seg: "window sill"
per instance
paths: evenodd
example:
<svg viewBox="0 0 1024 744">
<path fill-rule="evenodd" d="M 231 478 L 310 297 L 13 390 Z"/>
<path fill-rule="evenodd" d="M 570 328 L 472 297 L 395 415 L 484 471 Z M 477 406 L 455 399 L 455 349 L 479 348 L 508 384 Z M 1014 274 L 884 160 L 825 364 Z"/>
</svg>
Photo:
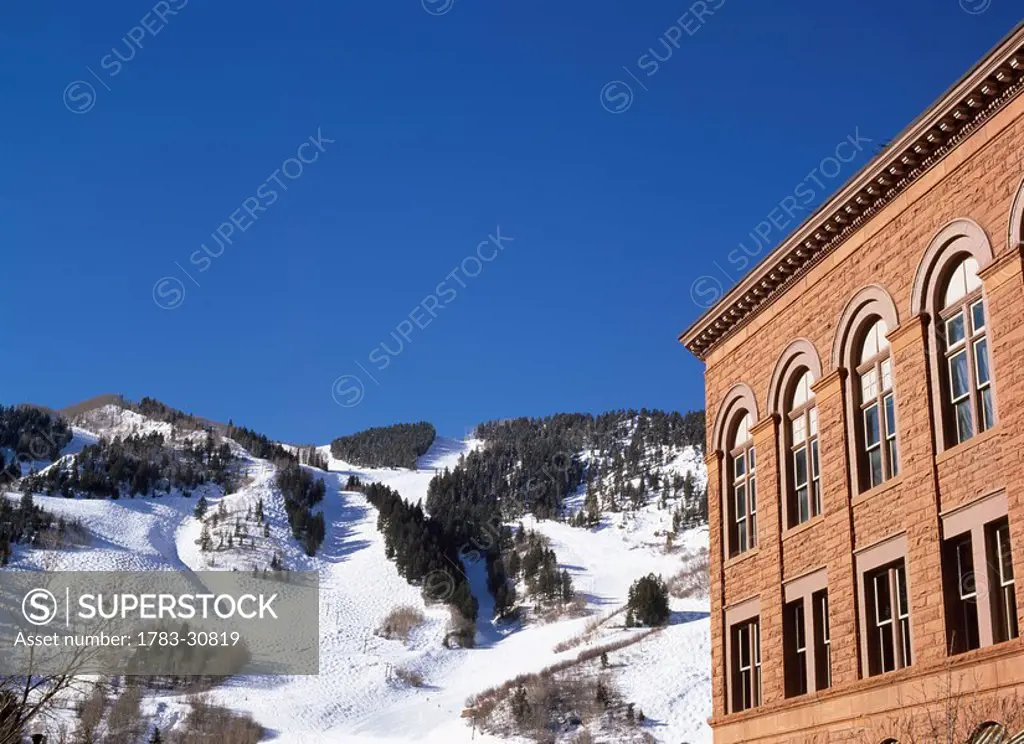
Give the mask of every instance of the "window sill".
<svg viewBox="0 0 1024 744">
<path fill-rule="evenodd" d="M 732 557 L 726 560 L 723 567 L 724 571 L 730 568 L 754 557 L 759 553 L 759 547 L 754 547 L 742 553 Z"/>
<path fill-rule="evenodd" d="M 867 491 L 862 492 L 853 498 L 851 504 L 855 506 L 873 499 L 880 495 L 887 493 L 899 486 L 902 480 L 902 473 Z"/>
<path fill-rule="evenodd" d="M 712 727 L 726 726 L 770 714 L 821 705 L 826 700 L 841 698 L 890 687 L 904 681 L 925 680 L 936 675 L 945 675 L 963 670 L 966 674 L 975 664 L 1016 657 L 1021 653 L 1021 637 L 1008 641 L 925 663 L 916 662 L 910 666 L 889 672 L 837 683 L 834 679 L 832 687 L 807 693 L 801 696 L 774 700 L 748 710 L 732 712 L 710 717 L 708 721 Z"/>
<path fill-rule="evenodd" d="M 804 522 L 789 528 L 783 532 L 782 540 L 785 541 L 802 533 L 813 528 L 816 525 L 824 521 L 824 514 L 820 514 Z"/>
<path fill-rule="evenodd" d="M 937 455 L 935 459 L 936 464 L 940 464 L 990 440 L 998 435 L 1000 431 L 1000 427 L 997 422 L 996 426 L 961 443 L 946 449 Z"/>
</svg>

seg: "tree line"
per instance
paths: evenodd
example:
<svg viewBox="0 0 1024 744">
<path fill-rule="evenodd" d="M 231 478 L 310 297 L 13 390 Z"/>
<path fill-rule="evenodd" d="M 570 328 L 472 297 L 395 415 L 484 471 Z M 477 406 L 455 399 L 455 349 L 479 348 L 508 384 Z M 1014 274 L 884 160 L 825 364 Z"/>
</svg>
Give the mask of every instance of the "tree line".
<svg viewBox="0 0 1024 744">
<path fill-rule="evenodd" d="M 313 513 L 312 508 L 323 500 L 326 490 L 323 480 L 312 476 L 307 470 L 297 464 L 292 464 L 280 470 L 276 476 L 276 484 L 284 496 L 286 513 L 293 537 L 302 544 L 307 555 L 314 556 L 325 539 L 327 533 L 323 513 Z M 259 515 L 262 516 L 262 506 Z"/>
<path fill-rule="evenodd" d="M 298 464 L 299 460 L 297 456 L 279 444 L 272 441 L 266 436 L 243 426 L 237 427 L 230 420 L 226 430 L 226 436 L 234 441 L 244 448 L 255 458 L 268 460 L 282 467 Z"/>
<path fill-rule="evenodd" d="M 234 459 L 226 442 L 217 445 L 212 434 L 208 434 L 202 444 L 186 439 L 181 449 L 167 446 L 162 434 L 154 432 L 147 435 L 132 435 L 125 438 L 101 439 L 59 465 L 38 474 L 27 476 L 21 483 L 25 490 L 68 497 L 81 494 L 94 498 L 146 495 L 171 492 L 178 488 L 186 495 L 205 483 L 214 483 L 226 492 L 230 490 L 230 466 Z"/>
<path fill-rule="evenodd" d="M 334 457 L 359 466 L 368 467 L 392 467 L 415 468 L 418 458 L 425 454 L 433 443 L 436 436 L 436 431 L 433 425 L 427 422 L 420 422 L 411 424 L 399 424 L 383 427 L 375 427 L 350 435 L 337 438 L 331 442 L 331 452 Z"/>
<path fill-rule="evenodd" d="M 62 417 L 31 406 L 21 405 L 7 407 L 0 404 L 0 472 L 4 477 L 0 481 L 21 478 L 21 462 L 52 462 L 59 458 L 61 450 L 72 440 L 72 431 L 67 421 Z"/>
<path fill-rule="evenodd" d="M 426 515 L 420 504 L 411 505 L 402 498 L 398 491 L 379 483 L 365 483 L 355 476 L 350 476 L 345 490 L 362 492 L 378 512 L 377 528 L 385 537 L 386 557 L 394 562 L 399 573 L 411 583 L 420 585 L 425 599 L 429 601 L 442 601 L 452 606 L 467 620 L 476 621 L 479 606 L 469 586 L 460 556 L 460 546 L 438 521 Z"/>
</svg>

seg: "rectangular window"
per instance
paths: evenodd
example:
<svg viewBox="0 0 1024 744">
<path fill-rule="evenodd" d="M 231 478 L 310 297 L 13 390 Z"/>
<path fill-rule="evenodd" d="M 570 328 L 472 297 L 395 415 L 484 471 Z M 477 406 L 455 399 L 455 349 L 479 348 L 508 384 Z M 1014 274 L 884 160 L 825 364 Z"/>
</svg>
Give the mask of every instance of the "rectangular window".
<svg viewBox="0 0 1024 744">
<path fill-rule="evenodd" d="M 816 689 L 820 690 L 830 688 L 832 683 L 831 670 L 830 632 L 827 590 L 821 590 L 812 595 L 812 603 L 814 610 L 815 656 L 815 671 Z"/>
<path fill-rule="evenodd" d="M 785 697 L 792 697 L 806 694 L 808 690 L 807 661 L 807 648 L 805 628 L 804 603 L 801 599 L 785 605 L 783 621 L 785 677 Z"/>
<path fill-rule="evenodd" d="M 1017 617 L 1014 574 L 1013 569 L 1008 520 L 1004 518 L 987 526 L 988 563 L 990 572 L 991 606 L 993 621 L 993 638 L 996 643 L 1004 642 L 1019 636 Z"/>
<path fill-rule="evenodd" d="M 739 712 L 761 705 L 761 659 L 759 621 L 756 618 L 732 627 L 732 712 Z"/>
<path fill-rule="evenodd" d="M 743 553 L 748 549 L 747 540 L 746 487 L 743 485 L 736 485 L 734 490 L 735 494 L 735 541 L 736 553 Z"/>
<path fill-rule="evenodd" d="M 755 449 L 751 446 L 732 454 L 732 480 L 730 539 L 729 549 L 732 556 L 738 555 L 756 546 L 757 521 L 756 462 Z"/>
<path fill-rule="evenodd" d="M 961 312 L 953 316 L 946 321 L 946 338 L 947 348 L 953 348 L 965 339 L 965 330 L 963 313 Z"/>
<path fill-rule="evenodd" d="M 755 453 L 753 447 L 749 451 L 749 513 L 748 536 L 748 543 L 751 548 L 756 547 L 757 543 L 757 484 L 755 472 Z"/>
<path fill-rule="evenodd" d="M 816 516 L 822 512 L 821 495 L 820 474 L 819 451 L 818 442 L 815 438 L 811 445 L 812 483 L 812 514 Z"/>
<path fill-rule="evenodd" d="M 879 412 L 879 404 L 875 403 L 864 409 L 864 424 L 865 442 L 868 464 L 869 487 L 874 487 L 883 482 L 883 469 Z"/>
<path fill-rule="evenodd" d="M 904 562 L 900 560 L 866 575 L 864 588 L 867 601 L 867 616 L 870 627 L 868 635 L 869 675 L 876 675 L 908 666 L 911 662 L 909 611 Z"/>
<path fill-rule="evenodd" d="M 968 369 L 968 355 L 965 348 L 949 357 L 948 363 L 949 369 L 951 402 L 953 406 L 956 424 L 957 443 L 965 441 L 973 436 L 973 427 L 971 411 L 970 392 Z"/>
<path fill-rule="evenodd" d="M 994 420 L 991 381 L 987 345 L 987 339 L 983 337 L 974 344 L 975 373 L 975 379 L 979 397 L 979 431 L 984 431 L 992 427 Z"/>
<path fill-rule="evenodd" d="M 976 334 L 985 328 L 985 317 L 983 301 L 979 300 L 971 306 L 972 324 L 972 332 Z"/>
<path fill-rule="evenodd" d="M 974 570 L 973 545 L 970 533 L 947 540 L 943 546 L 943 568 L 945 588 L 947 628 L 947 647 L 953 655 L 980 648 L 977 579 Z"/>
<path fill-rule="evenodd" d="M 878 375 L 876 369 L 871 369 L 861 374 L 861 383 L 862 401 L 868 401 L 878 396 Z"/>
<path fill-rule="evenodd" d="M 804 446 L 794 452 L 794 484 L 796 497 L 797 515 L 797 522 L 802 523 L 810 519 L 809 475 L 807 457 L 807 450 Z"/>
<path fill-rule="evenodd" d="M 891 476 L 897 475 L 899 470 L 898 461 L 898 451 L 896 437 L 896 421 L 894 395 L 888 394 L 883 401 L 885 410 L 885 427 L 888 458 L 888 465 L 891 471 Z"/>
</svg>

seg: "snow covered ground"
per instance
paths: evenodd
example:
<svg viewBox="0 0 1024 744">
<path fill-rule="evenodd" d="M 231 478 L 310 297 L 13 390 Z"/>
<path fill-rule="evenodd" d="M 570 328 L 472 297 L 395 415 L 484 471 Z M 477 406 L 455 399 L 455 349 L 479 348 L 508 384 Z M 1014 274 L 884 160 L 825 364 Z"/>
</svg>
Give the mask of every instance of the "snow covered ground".
<svg viewBox="0 0 1024 744">
<path fill-rule="evenodd" d="M 330 473 L 312 471 L 325 479 L 327 494 L 321 506 L 327 525 L 327 538 L 316 557 L 307 557 L 291 537 L 273 464 L 244 455 L 245 486 L 222 499 L 229 514 L 242 514 L 262 498 L 272 534 L 256 556 L 243 550 L 205 553 L 197 548 L 201 525 L 192 514 L 198 496 L 124 499 L 109 501 L 35 497 L 49 511 L 79 519 L 94 537 L 90 547 L 58 551 L 16 551 L 12 570 L 204 570 L 251 569 L 254 562 L 267 564 L 270 550 L 278 550 L 289 567 L 320 572 L 320 675 L 312 676 L 236 678 L 213 693 L 216 702 L 250 714 L 270 731 L 276 744 L 342 743 L 365 744 L 496 742 L 501 740 L 472 731 L 460 715 L 469 696 L 523 673 L 534 672 L 577 654 L 580 648 L 557 654 L 554 646 L 580 635 L 593 617 L 614 611 L 625 602 L 629 586 L 636 578 L 651 572 L 669 577 L 681 568 L 680 552 L 706 544 L 706 530 L 691 531 L 678 542 L 683 551 L 665 554 L 663 532 L 671 523 L 671 512 L 653 505 L 633 516 L 605 519 L 595 530 L 585 530 L 554 522 L 528 523 L 549 538 L 562 565 L 570 571 L 577 589 L 585 594 L 593 616 L 500 629 L 490 622 L 484 567 L 480 563 L 466 567 L 481 608 L 477 649 L 452 651 L 442 646 L 448 615 L 443 607 L 426 607 L 417 588 L 409 586 L 385 557 L 383 540 L 376 528 L 377 513 L 361 494 L 342 490 L 349 474 L 390 485 L 412 502 L 425 498 L 428 485 L 437 470 L 456 465 L 460 456 L 482 443 L 439 438 L 414 470 L 361 468 L 330 458 Z M 620 652 L 623 663 L 616 682 L 629 700 L 636 701 L 650 719 L 649 732 L 661 742 L 710 743 L 709 633 L 706 600 L 673 600 L 673 623 L 665 630 Z M 406 642 L 379 638 L 374 632 L 391 609 L 400 604 L 420 607 L 427 619 Z M 146 709 L 166 731 L 182 718 L 185 708 L 180 697 L 158 696 L 147 699 Z M 140 432 L 163 424 L 103 415 L 95 419 L 102 434 Z M 393 679 L 395 668 L 413 669 L 423 674 L 425 685 L 416 689 Z M 95 439 L 96 434 L 78 428 L 69 452 Z M 220 497 L 208 496 L 212 508 L 218 508 Z"/>
</svg>

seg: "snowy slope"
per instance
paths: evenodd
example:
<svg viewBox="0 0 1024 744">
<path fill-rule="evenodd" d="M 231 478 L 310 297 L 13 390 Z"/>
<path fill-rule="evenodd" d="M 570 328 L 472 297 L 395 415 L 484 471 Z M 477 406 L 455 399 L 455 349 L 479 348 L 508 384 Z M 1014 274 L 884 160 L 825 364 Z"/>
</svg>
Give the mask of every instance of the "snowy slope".
<svg viewBox="0 0 1024 744">
<path fill-rule="evenodd" d="M 330 458 L 330 472 L 310 471 L 324 479 L 328 490 L 321 507 L 327 526 L 327 538 L 317 556 L 307 557 L 290 535 L 282 497 L 274 484 L 276 466 L 242 452 L 243 487 L 221 498 L 208 494 L 212 509 L 223 503 L 232 520 L 262 499 L 271 534 L 254 552 L 244 550 L 204 553 L 197 547 L 201 524 L 192 514 L 198 495 L 95 501 L 36 496 L 37 502 L 52 512 L 81 520 L 93 537 L 90 546 L 72 550 L 15 552 L 12 569 L 145 570 L 246 570 L 268 562 L 272 551 L 281 552 L 287 567 L 320 572 L 320 675 L 313 676 L 237 678 L 212 693 L 218 703 L 249 714 L 271 731 L 276 744 L 338 743 L 366 744 L 495 742 L 500 740 L 471 730 L 460 715 L 469 697 L 523 673 L 535 672 L 579 652 L 579 648 L 556 654 L 554 647 L 581 634 L 593 617 L 501 628 L 491 623 L 484 567 L 479 564 L 466 567 L 481 608 L 477 649 L 446 650 L 442 645 L 448 617 L 445 607 L 426 607 L 417 588 L 407 584 L 384 555 L 384 540 L 376 528 L 377 513 L 361 494 L 342 490 L 349 475 L 390 485 L 410 501 L 425 500 L 428 485 L 437 470 L 456 465 L 460 456 L 482 443 L 438 438 L 415 470 L 361 468 Z M 655 722 L 648 730 L 659 742 L 710 742 L 710 697 L 707 601 L 674 600 L 673 625 L 622 652 L 625 663 L 616 682 Z M 591 531 L 556 522 L 529 523 L 548 537 L 595 617 L 622 606 L 631 582 L 649 572 L 671 576 L 681 567 L 680 553 L 665 554 L 661 534 L 671 522 L 671 514 L 653 504 L 638 513 L 607 518 Z M 99 437 L 158 431 L 180 441 L 180 435 L 131 412 L 100 409 L 88 422 L 98 430 L 76 429 L 70 453 Z M 374 635 L 386 614 L 397 605 L 418 606 L 427 618 L 406 643 Z M 147 700 L 146 708 L 166 731 L 183 717 L 184 699 L 162 695 Z M 395 668 L 417 669 L 426 679 L 423 688 L 409 687 L 391 677 Z M 690 548 L 706 543 L 705 530 L 687 534 L 680 542 Z M 680 454 L 680 469 L 691 467 L 697 456 Z"/>
</svg>

